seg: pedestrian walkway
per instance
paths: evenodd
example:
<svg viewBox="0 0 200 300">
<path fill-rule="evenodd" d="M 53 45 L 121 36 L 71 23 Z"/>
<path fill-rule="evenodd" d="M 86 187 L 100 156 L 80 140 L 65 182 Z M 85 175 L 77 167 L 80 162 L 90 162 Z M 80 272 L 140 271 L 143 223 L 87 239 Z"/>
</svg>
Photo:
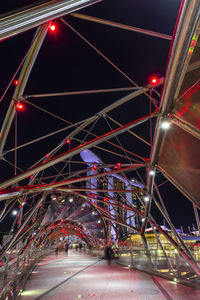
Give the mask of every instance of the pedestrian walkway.
<svg viewBox="0 0 200 300">
<path fill-rule="evenodd" d="M 200 290 L 196 290 L 192 288 L 154 276 L 113 263 L 109 266 L 105 260 L 100 260 L 94 257 L 80 253 L 71 252 L 66 256 L 61 254 L 57 256 L 53 255 L 49 256 L 42 260 L 29 279 L 24 290 L 21 295 L 20 299 L 25 300 L 41 299 L 44 300 L 74 300 L 78 299 L 87 300 L 91 299 L 98 300 L 166 300 L 195 300 L 200 299 Z"/>
</svg>

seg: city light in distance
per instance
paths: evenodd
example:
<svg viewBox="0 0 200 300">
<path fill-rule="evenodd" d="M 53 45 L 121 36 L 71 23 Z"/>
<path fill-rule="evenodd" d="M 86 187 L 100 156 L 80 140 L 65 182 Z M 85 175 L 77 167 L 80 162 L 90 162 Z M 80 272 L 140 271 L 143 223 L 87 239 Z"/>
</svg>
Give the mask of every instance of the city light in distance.
<svg viewBox="0 0 200 300">
<path fill-rule="evenodd" d="M 170 122 L 168 121 L 163 121 L 161 124 L 161 128 L 165 130 L 169 128 L 170 126 Z"/>
</svg>

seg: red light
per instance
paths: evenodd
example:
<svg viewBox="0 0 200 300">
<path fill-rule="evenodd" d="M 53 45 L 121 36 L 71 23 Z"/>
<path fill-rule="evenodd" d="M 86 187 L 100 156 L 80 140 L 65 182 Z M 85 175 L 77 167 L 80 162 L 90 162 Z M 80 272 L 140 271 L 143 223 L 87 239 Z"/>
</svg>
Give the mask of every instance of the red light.
<svg viewBox="0 0 200 300">
<path fill-rule="evenodd" d="M 70 144 L 70 139 L 67 139 L 66 142 L 68 144 Z"/>
<path fill-rule="evenodd" d="M 151 84 L 157 84 L 158 82 L 158 78 L 156 77 L 152 77 L 150 81 Z"/>
<path fill-rule="evenodd" d="M 94 173 L 96 171 L 97 167 L 95 164 L 92 169 Z"/>
<path fill-rule="evenodd" d="M 53 31 L 55 31 L 56 27 L 54 24 L 51 24 L 50 26 L 50 30 Z"/>
<path fill-rule="evenodd" d="M 51 156 L 48 154 L 45 155 L 47 159 L 48 158 Z"/>
<path fill-rule="evenodd" d="M 14 84 L 17 86 L 19 83 L 19 81 L 18 80 L 14 80 Z"/>
<path fill-rule="evenodd" d="M 121 163 L 117 163 L 115 167 L 115 169 L 119 169 L 121 167 Z"/>
<path fill-rule="evenodd" d="M 16 106 L 16 107 L 18 110 L 22 110 L 23 108 L 23 104 L 19 102 L 18 102 Z"/>
</svg>

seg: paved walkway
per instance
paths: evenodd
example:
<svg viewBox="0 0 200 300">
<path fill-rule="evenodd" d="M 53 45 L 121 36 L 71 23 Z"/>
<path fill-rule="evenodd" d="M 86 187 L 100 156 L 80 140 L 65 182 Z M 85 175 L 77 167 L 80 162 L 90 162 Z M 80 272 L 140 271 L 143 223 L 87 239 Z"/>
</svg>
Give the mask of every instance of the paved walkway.
<svg viewBox="0 0 200 300">
<path fill-rule="evenodd" d="M 98 300 L 165 300 L 187 300 L 196 300 L 200 299 L 200 290 L 196 290 L 189 287 L 185 286 L 153 276 L 147 274 L 136 270 L 132 270 L 114 263 L 109 266 L 105 260 L 98 260 L 97 258 L 77 253 L 69 252 L 69 256 L 60 255 L 56 256 L 52 255 L 42 260 L 36 270 L 35 270 L 27 283 L 26 287 L 22 293 L 20 299 L 25 300 L 41 299 L 44 300 L 74 300 L 78 299 L 87 300 L 91 299 Z"/>
</svg>

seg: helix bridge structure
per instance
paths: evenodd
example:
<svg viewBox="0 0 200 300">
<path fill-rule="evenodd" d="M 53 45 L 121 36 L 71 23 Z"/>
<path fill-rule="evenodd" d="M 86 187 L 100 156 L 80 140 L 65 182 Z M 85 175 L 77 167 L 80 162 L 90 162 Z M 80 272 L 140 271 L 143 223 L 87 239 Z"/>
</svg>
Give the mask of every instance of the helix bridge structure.
<svg viewBox="0 0 200 300">
<path fill-rule="evenodd" d="M 104 1 L 94 0 L 59 0 L 33 4 L 28 8 L 20 8 L 17 12 L 9 13 L 0 20 L 0 36 L 2 47 L 25 37 L 30 40 L 29 46 L 14 73 L 1 99 L 2 105 L 6 102 L 6 108 L 1 111 L 2 123 L 0 141 L 0 161 L 1 171 L 0 194 L 0 221 L 5 231 L 2 236 L 0 255 L 1 295 L 2 299 L 15 299 L 21 286 L 26 280 L 41 257 L 48 255 L 59 241 L 74 236 L 83 241 L 91 252 L 100 253 L 106 245 L 110 245 L 115 249 L 119 259 L 128 265 L 188 284 L 199 285 L 200 270 L 198 253 L 188 247 L 183 233 L 178 232 L 170 217 L 168 206 L 167 192 L 163 190 L 164 186 L 178 190 L 192 206 L 197 231 L 196 242 L 200 231 L 199 213 L 200 203 L 200 164 L 199 160 L 200 142 L 199 122 L 200 118 L 200 47 L 200 3 L 196 0 L 191 1 L 185 0 L 181 1 L 173 36 L 131 26 L 110 20 L 89 15 L 83 11 L 93 9 L 104 11 Z M 165 73 L 154 76 L 145 84 L 133 74 L 128 75 L 119 62 L 112 61 L 111 57 L 105 56 L 103 44 L 107 42 L 108 36 L 105 31 L 128 33 L 134 41 L 134 34 L 150 40 L 153 45 L 158 40 L 164 41 L 169 49 L 168 58 L 165 62 Z M 95 66 L 88 80 L 78 78 L 78 65 L 84 58 L 79 58 L 78 49 L 83 55 L 88 51 L 92 61 L 98 59 L 97 66 L 106 65 L 111 72 L 105 75 Z M 53 82 L 43 79 L 46 75 L 49 79 L 55 76 L 66 86 L 66 90 L 52 90 Z M 49 65 L 55 61 L 51 47 L 59 50 L 60 61 L 55 66 L 55 72 L 51 73 Z M 73 59 L 75 71 L 63 69 L 62 60 L 67 59 Z M 99 44 L 94 44 L 89 33 L 92 26 L 100 40 Z M 156 241 L 156 250 L 147 238 L 148 232 L 152 233 Z M 72 24 L 76 21 L 86 25 L 84 33 Z M 116 75 L 123 79 L 121 86 L 115 84 Z M 93 79 L 98 78 L 98 82 L 93 89 Z M 178 216 L 182 208 L 180 203 L 176 212 Z M 75 37 L 75 42 L 70 40 L 70 34 Z M 91 72 L 85 67 L 85 74 Z M 165 227 L 159 221 L 164 219 Z M 58 29 L 58 37 L 53 36 Z M 134 55 L 133 61 L 139 59 Z M 141 43 L 137 43 L 138 51 Z M 174 197 L 173 202 L 179 201 Z"/>
</svg>

